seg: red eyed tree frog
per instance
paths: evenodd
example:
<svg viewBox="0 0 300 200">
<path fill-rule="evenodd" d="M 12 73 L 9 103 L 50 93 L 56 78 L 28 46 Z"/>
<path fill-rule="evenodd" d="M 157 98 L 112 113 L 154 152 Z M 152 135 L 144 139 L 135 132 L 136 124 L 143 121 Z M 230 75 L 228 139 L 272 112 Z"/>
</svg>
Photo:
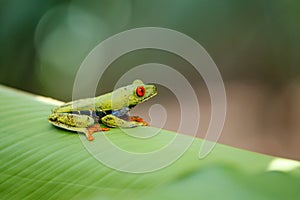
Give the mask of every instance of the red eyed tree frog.
<svg viewBox="0 0 300 200">
<path fill-rule="evenodd" d="M 99 123 L 102 123 L 108 127 L 118 127 L 129 128 L 139 126 L 146 126 L 149 124 L 143 121 L 139 116 L 129 116 L 128 111 L 137 105 L 151 98 L 157 94 L 157 88 L 153 85 L 146 85 L 140 80 L 136 80 L 130 85 L 119 88 L 109 93 L 93 98 L 81 99 L 66 103 L 58 107 L 54 107 L 48 118 L 49 122 L 55 126 L 72 131 L 76 131 L 84 133 L 89 141 L 94 140 L 93 133 L 100 131 L 106 131 L 110 128 L 101 128 Z"/>
</svg>

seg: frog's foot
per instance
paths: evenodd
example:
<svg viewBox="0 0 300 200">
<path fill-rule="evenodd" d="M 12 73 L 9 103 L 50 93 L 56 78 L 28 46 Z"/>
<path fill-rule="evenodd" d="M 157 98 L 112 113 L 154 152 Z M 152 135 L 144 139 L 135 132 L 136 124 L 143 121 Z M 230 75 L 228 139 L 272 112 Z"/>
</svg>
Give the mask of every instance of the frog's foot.
<svg viewBox="0 0 300 200">
<path fill-rule="evenodd" d="M 87 128 L 87 131 L 85 132 L 86 136 L 89 141 L 93 141 L 94 139 L 94 137 L 92 135 L 93 133 L 101 131 L 108 131 L 111 129 L 104 127 L 105 128 L 100 127 L 100 124 L 96 124 L 94 125 L 93 125 Z"/>
<path fill-rule="evenodd" d="M 147 122 L 143 121 L 143 119 L 141 117 L 137 116 L 130 116 L 130 120 L 133 121 L 141 123 L 141 125 L 145 126 L 149 126 L 149 124 Z"/>
<path fill-rule="evenodd" d="M 133 121 L 139 122 L 143 122 L 143 119 L 141 117 L 137 116 L 130 116 L 130 120 Z"/>
</svg>

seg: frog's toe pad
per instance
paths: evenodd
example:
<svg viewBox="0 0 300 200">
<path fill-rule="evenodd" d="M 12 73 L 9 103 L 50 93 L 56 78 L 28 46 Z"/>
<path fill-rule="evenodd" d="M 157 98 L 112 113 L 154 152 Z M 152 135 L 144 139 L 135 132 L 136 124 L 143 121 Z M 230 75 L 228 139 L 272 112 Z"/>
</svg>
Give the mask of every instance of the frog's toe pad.
<svg viewBox="0 0 300 200">
<path fill-rule="evenodd" d="M 149 123 L 144 121 L 142 121 L 143 126 L 149 126 Z"/>
</svg>

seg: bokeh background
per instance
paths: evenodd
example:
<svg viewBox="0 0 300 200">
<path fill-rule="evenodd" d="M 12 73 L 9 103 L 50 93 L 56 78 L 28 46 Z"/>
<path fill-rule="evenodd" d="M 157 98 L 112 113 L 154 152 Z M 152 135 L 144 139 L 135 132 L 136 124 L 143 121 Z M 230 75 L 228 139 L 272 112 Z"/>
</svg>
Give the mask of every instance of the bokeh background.
<svg viewBox="0 0 300 200">
<path fill-rule="evenodd" d="M 77 70 L 85 57 L 98 43 L 115 34 L 128 29 L 149 26 L 170 28 L 181 32 L 193 38 L 203 46 L 218 66 L 224 80 L 228 99 L 228 109 L 226 122 L 219 142 L 263 153 L 300 160 L 300 80 L 300 1 L 296 0 L 254 0 L 250 1 L 232 0 L 122 0 L 9 0 L 0 0 L 0 84 L 65 101 L 72 100 L 72 89 Z M 162 63 L 171 66 L 181 72 L 191 83 L 198 95 L 201 112 L 201 121 L 198 137 L 204 137 L 210 117 L 210 100 L 204 83 L 199 74 L 194 73 L 192 66 L 175 55 L 155 50 L 139 50 L 118 58 L 105 73 L 98 86 L 98 94 L 112 90 L 116 82 L 126 71 L 139 64 L 150 62 Z M 160 85 L 158 97 L 138 107 L 136 113 L 144 115 L 153 103 L 163 104 L 168 114 L 168 119 L 165 125 L 165 129 L 177 130 L 180 118 L 180 110 L 174 94 Z M 149 120 L 149 116 L 144 117 Z"/>
</svg>

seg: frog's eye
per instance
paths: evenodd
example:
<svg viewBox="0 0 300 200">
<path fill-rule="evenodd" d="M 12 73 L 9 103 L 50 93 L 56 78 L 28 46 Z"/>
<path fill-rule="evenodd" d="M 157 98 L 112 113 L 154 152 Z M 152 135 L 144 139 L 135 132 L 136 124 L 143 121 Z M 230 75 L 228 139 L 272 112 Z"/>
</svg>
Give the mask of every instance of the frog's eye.
<svg viewBox="0 0 300 200">
<path fill-rule="evenodd" d="M 136 89 L 136 93 L 138 97 L 140 97 L 144 96 L 145 92 L 145 88 L 142 86 L 138 86 Z"/>
</svg>

